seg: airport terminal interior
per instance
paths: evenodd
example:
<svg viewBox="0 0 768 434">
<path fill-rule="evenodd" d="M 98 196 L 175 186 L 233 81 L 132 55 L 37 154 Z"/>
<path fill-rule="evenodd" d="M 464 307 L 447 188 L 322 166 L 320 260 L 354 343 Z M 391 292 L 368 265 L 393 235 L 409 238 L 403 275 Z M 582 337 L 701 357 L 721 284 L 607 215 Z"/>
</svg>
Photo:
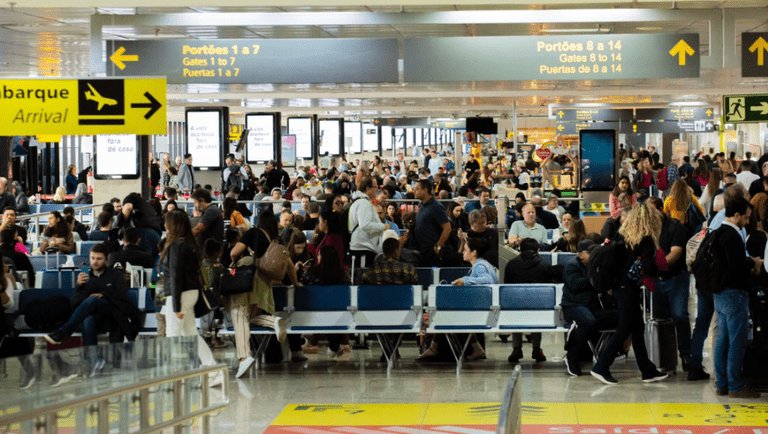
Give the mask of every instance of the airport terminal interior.
<svg viewBox="0 0 768 434">
<path fill-rule="evenodd" d="M 565 351 L 568 335 L 578 329 L 563 319 L 561 283 L 505 287 L 505 266 L 523 245 L 507 229 L 514 219 L 516 194 L 553 203 L 560 219 L 540 244 L 549 267 L 579 263 L 581 254 L 600 248 L 565 243 L 566 250 L 550 254 L 558 240 L 571 227 L 563 225 L 564 207 L 584 224 L 584 233 L 601 233 L 606 221 L 634 214 L 613 213 L 620 174 L 633 176 L 649 164 L 647 186 L 641 173 L 635 202 L 655 196 L 666 200 L 678 183 L 678 170 L 689 157 L 691 172 L 681 169 L 679 179 L 697 179 L 700 157 L 725 153 L 696 183 L 713 204 L 701 216 L 710 223 L 720 207 L 730 223 L 727 203 L 718 206 L 705 182 L 752 164 L 755 179 L 768 178 L 768 0 L 696 1 L 597 0 L 591 1 L 378 0 L 372 4 L 350 0 L 171 0 L 159 4 L 144 0 L 17 0 L 0 4 L 0 189 L 28 189 L 32 217 L 17 215 L 30 237 L 18 245 L 39 251 L 52 210 L 60 211 L 56 188 L 81 175 L 92 200 L 75 213 L 90 230 L 100 227 L 102 205 L 134 193 L 158 197 L 164 207 L 166 178 L 151 182 L 150 164 L 163 168 L 163 157 L 193 165 L 192 184 L 211 185 L 222 201 L 229 153 L 248 164 L 257 178 L 278 164 L 295 180 L 320 176 L 321 166 L 386 161 L 377 173 L 396 176 L 413 159 L 417 169 L 431 168 L 422 151 L 435 149 L 440 173 L 458 172 L 445 206 L 457 197 L 468 160 L 492 164 L 481 180 L 487 184 L 498 221 L 488 221 L 500 242 L 492 269 L 496 282 L 472 286 L 454 282 L 470 273 L 470 267 L 417 266 L 420 284 L 385 295 L 342 284 L 332 294 L 345 300 L 293 287 L 275 290 L 269 327 L 252 322 L 251 350 L 258 360 L 244 359 L 232 324 L 225 319 L 218 336 L 205 336 L 216 365 L 201 363 L 199 338 L 157 338 L 151 269 L 131 272 L 128 298 L 147 314 L 136 342 L 109 343 L 102 333 L 97 347 L 83 347 L 79 337 L 63 343 L 51 332 L 21 327 L 32 355 L 3 354 L 0 378 L 0 432 L 149 432 L 250 434 L 768 434 L 768 340 L 757 324 L 768 325 L 765 291 L 749 323 L 749 357 L 764 351 L 748 368 L 762 376 L 748 379 L 741 396 L 716 383 L 715 349 L 721 326 L 717 313 L 705 333 L 701 367 L 690 367 L 689 353 L 643 373 L 629 341 L 608 369 L 589 375 L 612 331 L 597 333 L 580 355 Z M 60 294 L 71 297 L 80 271 L 93 273 L 93 241 L 77 241 L 73 251 L 45 251 L 31 262 L 38 282 L 20 293 L 70 286 Z M 694 278 L 676 307 L 688 312 L 683 320 L 670 324 L 675 354 L 680 347 L 679 330 L 694 329 L 702 301 Z M 198 201 L 183 190 L 180 171 L 178 204 L 192 216 Z M 432 350 L 426 336 L 449 336 L 441 341 L 441 357 L 423 357 Z M 661 338 L 643 324 L 650 352 L 659 351 Z M 240 204 L 255 214 L 243 223 L 253 228 L 259 210 L 252 197 Z M 408 208 L 405 188 L 387 203 Z M 310 213 L 298 199 L 287 209 Z M 579 358 L 582 375 L 574 375 L 571 363 Z M 277 344 L 277 335 L 288 330 L 288 343 Z M 511 361 L 520 338 L 523 357 Z M 712 376 L 690 379 L 692 368 Z M 9 309 L 6 321 L 19 321 Z"/>
</svg>

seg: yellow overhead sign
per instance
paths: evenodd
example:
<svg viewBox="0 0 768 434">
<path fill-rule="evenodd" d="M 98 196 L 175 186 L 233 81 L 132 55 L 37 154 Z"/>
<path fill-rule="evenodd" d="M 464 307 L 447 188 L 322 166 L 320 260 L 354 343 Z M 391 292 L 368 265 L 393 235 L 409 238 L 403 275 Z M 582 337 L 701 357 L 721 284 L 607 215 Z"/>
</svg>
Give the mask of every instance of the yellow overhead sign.
<svg viewBox="0 0 768 434">
<path fill-rule="evenodd" d="M 118 79 L 0 79 L 0 127 L 5 135 L 85 135 L 108 134 L 135 134 L 139 135 L 166 134 L 166 78 L 139 79 L 123 78 Z"/>
</svg>

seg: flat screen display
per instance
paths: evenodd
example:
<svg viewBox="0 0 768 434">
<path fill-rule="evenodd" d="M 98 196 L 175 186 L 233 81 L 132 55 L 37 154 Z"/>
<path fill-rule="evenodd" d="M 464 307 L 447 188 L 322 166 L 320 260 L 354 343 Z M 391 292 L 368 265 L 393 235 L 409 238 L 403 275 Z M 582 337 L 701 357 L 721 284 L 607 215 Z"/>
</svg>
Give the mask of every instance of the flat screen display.
<svg viewBox="0 0 768 434">
<path fill-rule="evenodd" d="M 382 150 L 392 150 L 393 134 L 393 128 L 388 126 L 381 126 L 382 144 Z"/>
<path fill-rule="evenodd" d="M 394 131 L 394 141 L 396 145 L 396 149 L 403 149 L 404 147 L 405 139 L 406 141 L 405 134 L 406 130 L 402 128 L 395 128 Z"/>
<path fill-rule="evenodd" d="M 610 191 L 614 189 L 616 168 L 615 166 L 616 130 L 581 130 L 580 135 L 581 187 L 583 191 Z"/>
<path fill-rule="evenodd" d="M 221 160 L 222 148 L 222 112 L 218 110 L 213 110 L 209 111 L 186 111 L 186 135 L 187 153 L 191 154 L 193 159 L 193 166 L 197 169 L 219 169 L 222 164 Z"/>
<path fill-rule="evenodd" d="M 420 129 L 416 129 L 414 130 L 416 142 L 415 140 L 415 146 L 420 147 L 424 146 L 424 130 Z"/>
<path fill-rule="evenodd" d="M 363 124 L 363 148 L 365 152 L 376 152 L 379 150 L 378 135 L 378 127 L 373 124 Z"/>
<path fill-rule="evenodd" d="M 319 120 L 320 142 L 320 147 L 319 151 L 321 156 L 328 152 L 329 155 L 339 155 L 340 149 L 340 120 Z"/>
<path fill-rule="evenodd" d="M 95 162 L 94 177 L 98 179 L 135 179 L 139 177 L 139 146 L 136 135 L 130 134 L 123 135 L 97 135 L 95 142 Z"/>
<path fill-rule="evenodd" d="M 346 152 L 353 154 L 358 154 L 362 152 L 362 122 L 347 122 L 344 124 L 345 144 L 347 147 Z"/>
<path fill-rule="evenodd" d="M 296 135 L 296 154 L 297 158 L 312 159 L 313 157 L 312 118 L 287 118 L 288 135 Z"/>
<path fill-rule="evenodd" d="M 282 146 L 281 150 L 282 162 L 284 167 L 296 167 L 296 135 L 286 135 L 281 137 Z"/>
<path fill-rule="evenodd" d="M 246 125 L 246 129 L 249 130 L 247 142 L 246 154 L 248 163 L 266 162 L 275 159 L 275 117 L 271 114 L 247 114 L 245 118 Z"/>
</svg>

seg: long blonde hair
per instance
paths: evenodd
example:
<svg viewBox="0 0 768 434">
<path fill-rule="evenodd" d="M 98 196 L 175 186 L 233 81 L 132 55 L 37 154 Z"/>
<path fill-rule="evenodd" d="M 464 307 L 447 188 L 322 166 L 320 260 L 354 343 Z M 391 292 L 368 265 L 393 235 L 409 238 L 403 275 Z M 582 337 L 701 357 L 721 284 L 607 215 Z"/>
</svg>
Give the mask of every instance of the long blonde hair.
<svg viewBox="0 0 768 434">
<path fill-rule="evenodd" d="M 673 184 L 670 195 L 672 198 L 673 205 L 676 210 L 681 212 L 685 212 L 692 201 L 692 191 L 683 178 L 679 179 Z"/>
<path fill-rule="evenodd" d="M 658 247 L 662 223 L 661 214 L 644 203 L 635 206 L 623 220 L 619 233 L 624 236 L 625 242 L 630 248 L 636 247 L 644 237 L 651 236 Z"/>
</svg>

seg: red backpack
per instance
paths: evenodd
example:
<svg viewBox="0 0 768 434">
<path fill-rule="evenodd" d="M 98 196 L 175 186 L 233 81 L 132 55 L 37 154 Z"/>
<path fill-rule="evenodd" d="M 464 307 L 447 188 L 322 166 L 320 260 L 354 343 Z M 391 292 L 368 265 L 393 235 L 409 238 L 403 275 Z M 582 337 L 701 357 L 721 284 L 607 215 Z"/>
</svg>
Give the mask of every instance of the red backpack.
<svg viewBox="0 0 768 434">
<path fill-rule="evenodd" d="M 659 190 L 664 191 L 665 191 L 669 188 L 668 184 L 667 171 L 667 167 L 665 167 L 662 169 L 657 173 L 655 183 Z"/>
</svg>

